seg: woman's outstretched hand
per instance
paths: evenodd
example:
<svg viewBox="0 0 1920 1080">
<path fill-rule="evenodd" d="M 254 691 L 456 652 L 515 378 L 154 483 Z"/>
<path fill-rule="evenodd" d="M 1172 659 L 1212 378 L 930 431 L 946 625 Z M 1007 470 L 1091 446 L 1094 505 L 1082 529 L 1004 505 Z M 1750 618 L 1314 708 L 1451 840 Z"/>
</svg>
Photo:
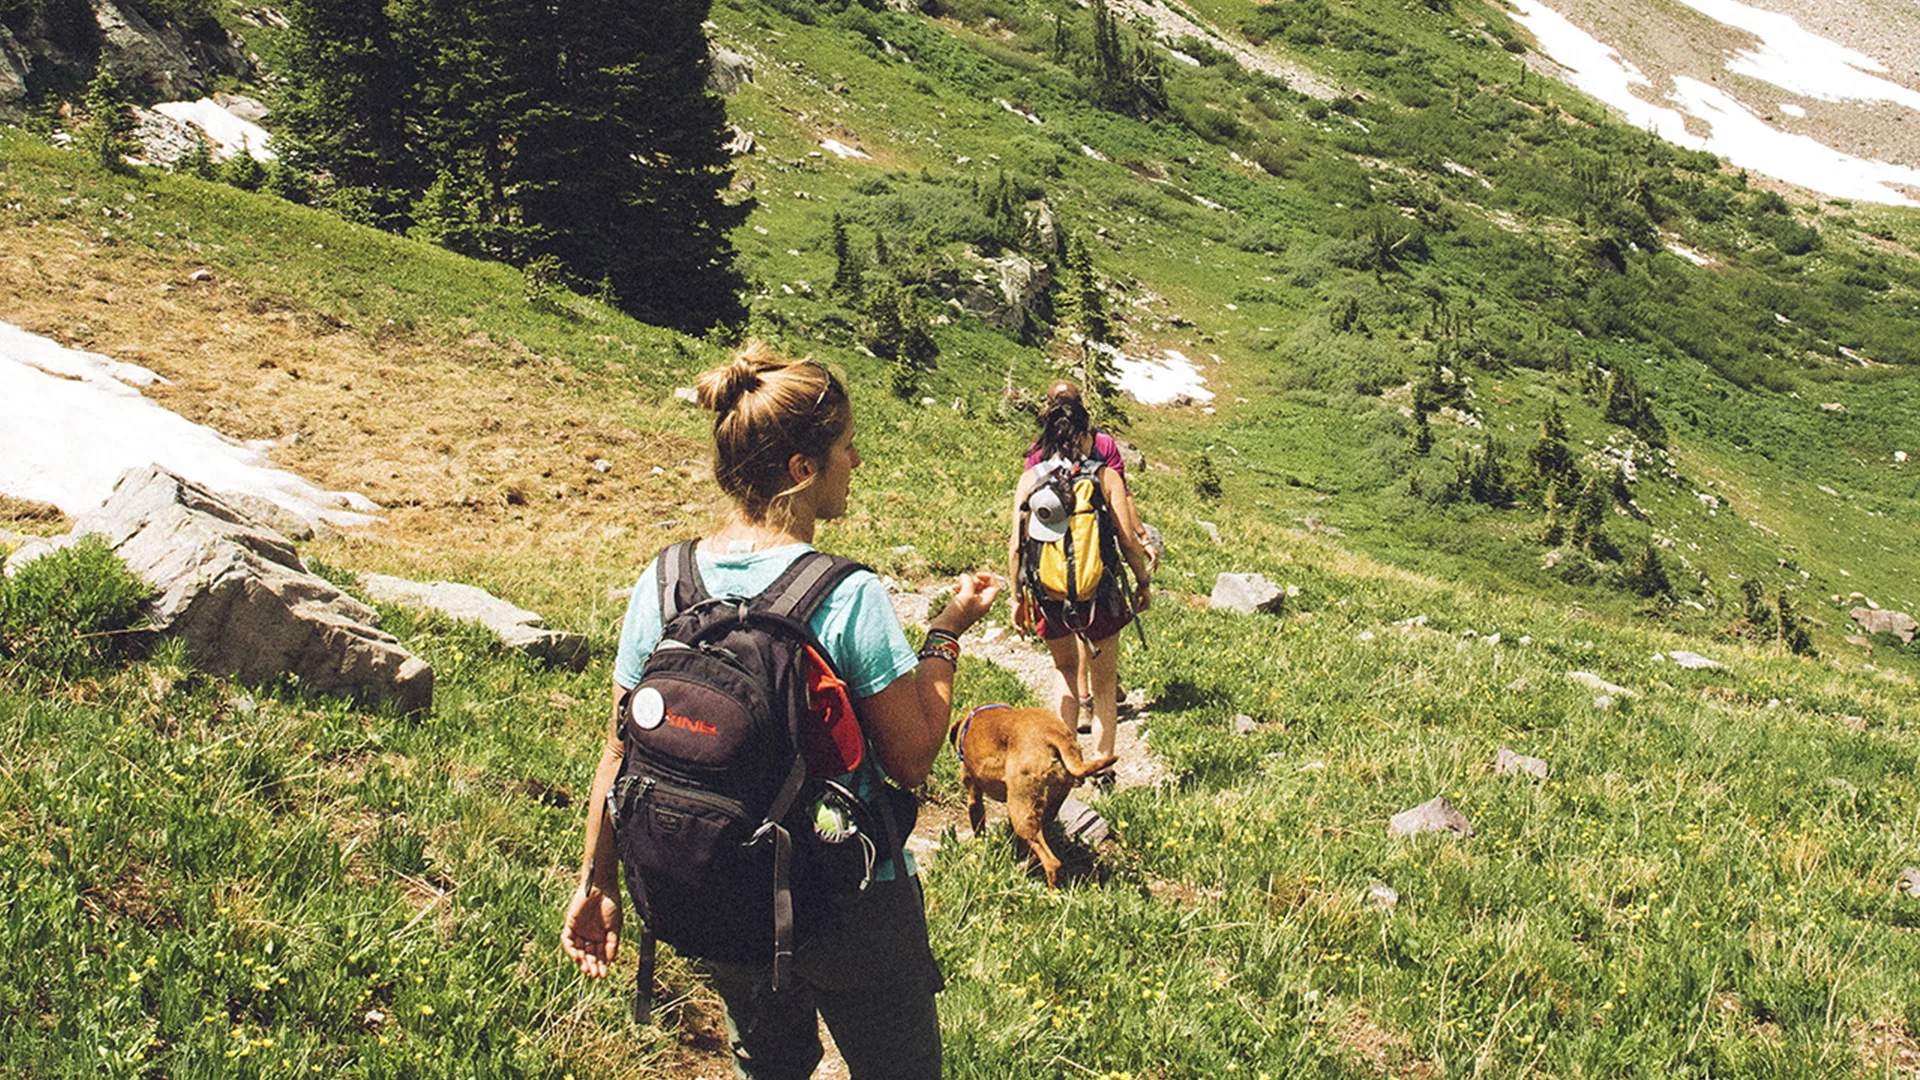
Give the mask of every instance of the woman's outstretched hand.
<svg viewBox="0 0 1920 1080">
<path fill-rule="evenodd" d="M 576 890 L 565 914 L 561 936 L 562 949 L 583 974 L 591 978 L 604 978 L 617 952 L 623 915 L 619 898 L 596 887 L 583 885 Z"/>
<path fill-rule="evenodd" d="M 998 597 L 999 586 L 992 574 L 982 571 L 976 571 L 969 574 L 961 574 L 956 581 L 957 594 L 929 624 L 958 635 L 970 628 L 990 611 Z"/>
</svg>

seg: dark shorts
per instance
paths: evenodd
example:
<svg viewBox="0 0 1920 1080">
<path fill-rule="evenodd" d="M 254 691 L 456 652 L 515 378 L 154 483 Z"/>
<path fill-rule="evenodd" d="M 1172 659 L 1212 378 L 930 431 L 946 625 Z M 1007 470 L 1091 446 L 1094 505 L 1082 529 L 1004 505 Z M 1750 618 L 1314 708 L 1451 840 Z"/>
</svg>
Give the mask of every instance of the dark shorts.
<svg viewBox="0 0 1920 1080">
<path fill-rule="evenodd" d="M 1038 629 L 1043 639 L 1052 641 L 1077 633 L 1094 642 L 1105 640 L 1117 634 L 1134 619 L 1131 609 L 1115 589 L 1102 589 L 1088 612 L 1086 605 L 1080 605 L 1070 612 L 1068 602 L 1043 599 L 1039 601 L 1040 620 Z"/>
<path fill-rule="evenodd" d="M 752 1080 L 801 1080 L 810 1076 L 824 1053 L 817 1032 L 823 1018 L 854 1079 L 939 1080 L 941 1069 L 940 1032 L 934 998 L 944 981 L 929 947 L 920 882 L 910 877 L 874 883 L 865 891 L 845 899 L 837 913 L 799 945 L 794 960 L 795 987 L 777 994 L 771 991 L 767 966 L 707 963 L 714 987 L 723 999 L 737 1073 Z"/>
</svg>

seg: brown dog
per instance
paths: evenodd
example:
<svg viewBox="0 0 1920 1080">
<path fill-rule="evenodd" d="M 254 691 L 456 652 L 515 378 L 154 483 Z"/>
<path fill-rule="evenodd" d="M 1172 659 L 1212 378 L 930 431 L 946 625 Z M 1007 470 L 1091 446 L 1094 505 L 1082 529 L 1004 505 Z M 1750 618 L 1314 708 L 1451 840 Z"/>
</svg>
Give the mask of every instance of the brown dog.
<svg viewBox="0 0 1920 1080">
<path fill-rule="evenodd" d="M 1072 729 L 1050 710 L 989 705 L 974 710 L 948 733 L 961 761 L 963 782 L 969 794 L 969 819 L 975 837 L 982 833 L 985 823 L 984 797 L 1007 803 L 1013 833 L 1038 859 L 1051 886 L 1056 886 L 1060 862 L 1049 847 L 1045 833 L 1069 793 L 1080 781 L 1118 761 L 1115 754 L 1084 762 Z"/>
</svg>

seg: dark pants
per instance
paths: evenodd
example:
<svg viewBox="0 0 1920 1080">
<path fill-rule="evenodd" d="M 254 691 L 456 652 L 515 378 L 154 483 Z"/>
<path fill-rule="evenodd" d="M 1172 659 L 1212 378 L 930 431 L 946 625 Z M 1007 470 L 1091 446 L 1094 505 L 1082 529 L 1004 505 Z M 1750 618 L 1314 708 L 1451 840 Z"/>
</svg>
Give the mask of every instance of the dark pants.
<svg viewBox="0 0 1920 1080">
<path fill-rule="evenodd" d="M 817 1023 L 823 1018 L 854 1080 L 939 1080 L 941 1069 L 940 1035 L 934 997 L 944 982 L 929 948 L 920 885 L 914 877 L 874 884 L 838 903 L 835 912 L 797 947 L 794 964 L 794 985 L 779 993 L 771 991 L 769 966 L 709 963 L 712 984 L 723 998 L 736 1070 L 744 1080 L 806 1080 L 823 1057 Z"/>
</svg>

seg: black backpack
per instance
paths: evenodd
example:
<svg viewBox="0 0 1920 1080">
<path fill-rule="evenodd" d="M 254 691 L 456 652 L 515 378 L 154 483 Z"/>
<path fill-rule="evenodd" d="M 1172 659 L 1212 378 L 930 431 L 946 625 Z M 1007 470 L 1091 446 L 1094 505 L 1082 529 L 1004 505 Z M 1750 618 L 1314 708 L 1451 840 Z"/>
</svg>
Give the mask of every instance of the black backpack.
<svg viewBox="0 0 1920 1080">
<path fill-rule="evenodd" d="M 710 597 L 697 571 L 694 540 L 665 548 L 657 562 L 663 630 L 637 684 L 618 704 L 624 758 L 606 810 L 631 896 L 643 922 L 634 1014 L 643 1025 L 649 1016 L 655 940 L 665 941 L 685 956 L 739 963 L 772 964 L 775 991 L 789 985 L 793 950 L 839 897 L 866 888 L 876 861 L 898 854 L 917 805 L 910 793 L 888 786 L 873 807 L 834 780 L 809 776 L 801 724 L 814 716 L 808 683 L 818 668 L 832 669 L 808 622 L 834 588 L 861 565 L 813 550 L 802 555 L 757 597 Z"/>
</svg>

